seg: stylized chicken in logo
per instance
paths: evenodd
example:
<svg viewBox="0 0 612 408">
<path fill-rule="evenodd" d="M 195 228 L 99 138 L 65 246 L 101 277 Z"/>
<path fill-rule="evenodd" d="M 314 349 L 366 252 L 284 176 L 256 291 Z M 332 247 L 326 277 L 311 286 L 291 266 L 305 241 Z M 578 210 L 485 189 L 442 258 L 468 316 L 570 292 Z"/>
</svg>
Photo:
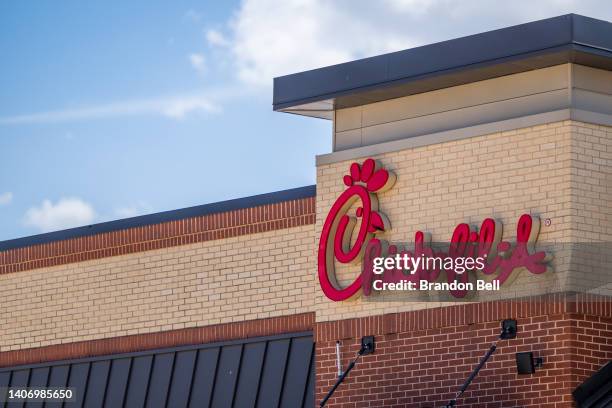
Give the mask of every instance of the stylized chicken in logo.
<svg viewBox="0 0 612 408">
<path fill-rule="evenodd" d="M 367 242 L 375 234 L 390 229 L 390 223 L 387 217 L 379 211 L 377 194 L 388 190 L 394 185 L 396 178 L 394 173 L 383 168 L 380 163 L 372 159 L 366 159 L 362 165 L 353 162 L 350 167 L 350 174 L 344 176 L 343 180 L 347 188 L 334 203 L 324 223 L 320 238 L 318 254 L 318 275 L 322 289 L 326 296 L 332 300 L 339 301 L 349 299 L 358 293 L 362 284 L 360 275 L 347 288 L 340 288 L 336 280 L 335 269 L 335 261 L 346 264 L 359 260 Z M 361 200 L 361 205 L 356 209 L 355 217 L 349 215 L 348 211 L 354 206 L 357 200 Z M 351 242 L 357 219 L 360 219 L 360 226 L 355 241 Z"/>
</svg>

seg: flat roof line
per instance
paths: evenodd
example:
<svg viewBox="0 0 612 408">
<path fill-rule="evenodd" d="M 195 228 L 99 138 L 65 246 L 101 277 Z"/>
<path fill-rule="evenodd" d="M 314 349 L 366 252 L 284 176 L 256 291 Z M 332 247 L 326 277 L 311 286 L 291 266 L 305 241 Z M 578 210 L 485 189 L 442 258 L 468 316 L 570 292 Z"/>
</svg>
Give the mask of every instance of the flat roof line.
<svg viewBox="0 0 612 408">
<path fill-rule="evenodd" d="M 307 186 L 235 199 L 228 200 L 190 207 L 106 222 L 68 229 L 8 240 L 0 241 L 0 251 L 5 251 L 25 247 L 104 233 L 179 220 L 194 217 L 254 207 L 316 196 L 316 185 Z"/>
<path fill-rule="evenodd" d="M 575 14 L 569 14 L 499 29 L 395 52 L 274 78 L 273 110 L 309 115 L 303 109 L 306 105 L 325 101 L 330 103 L 330 110 L 361 105 L 424 92 L 570 62 L 599 68 L 612 70 L 612 23 Z"/>
</svg>

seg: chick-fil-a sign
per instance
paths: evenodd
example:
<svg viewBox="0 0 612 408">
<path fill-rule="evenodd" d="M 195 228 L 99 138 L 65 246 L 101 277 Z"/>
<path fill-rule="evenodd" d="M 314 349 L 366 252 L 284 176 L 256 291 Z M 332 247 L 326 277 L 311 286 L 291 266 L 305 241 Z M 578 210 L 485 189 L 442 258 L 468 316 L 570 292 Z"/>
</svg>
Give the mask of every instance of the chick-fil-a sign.
<svg viewBox="0 0 612 408">
<path fill-rule="evenodd" d="M 378 208 L 378 194 L 393 188 L 396 178 L 395 173 L 383 168 L 376 160 L 368 159 L 361 164 L 351 163 L 349 175 L 345 175 L 343 179 L 346 189 L 333 204 L 323 225 L 318 250 L 318 277 L 323 292 L 330 300 L 343 301 L 359 294 L 370 295 L 374 277 L 373 262 L 375 258 L 395 255 L 453 257 L 483 257 L 487 261 L 481 272 L 502 284 L 508 281 L 516 269 L 523 268 L 534 274 L 540 274 L 546 271 L 550 257 L 545 251 L 536 252 L 534 248 L 540 229 L 539 218 L 526 214 L 522 215 L 517 222 L 516 245 L 502 240 L 502 224 L 491 218 L 485 219 L 478 230 L 474 230 L 466 223 L 458 224 L 453 232 L 448 250 L 444 252 L 432 250 L 426 234 L 421 231 L 416 232 L 414 238 L 414 250 L 410 251 L 397 245 L 389 245 L 386 241 L 376 238 L 377 234 L 389 230 L 391 225 L 388 219 Z M 412 271 L 408 277 L 401 271 L 387 271 L 382 278 L 385 282 L 393 282 L 402 279 L 435 281 L 442 279 L 450 283 L 456 281 L 466 283 L 470 272 L 458 273 L 452 270 L 419 270 Z M 335 263 L 349 264 L 359 261 L 363 264 L 361 272 L 351 284 L 343 288 L 336 282 Z M 456 298 L 466 297 L 467 292 L 463 290 L 449 291 Z M 347 212 L 359 202 L 354 217 Z M 355 233 L 356 219 L 360 219 L 359 230 Z"/>
</svg>

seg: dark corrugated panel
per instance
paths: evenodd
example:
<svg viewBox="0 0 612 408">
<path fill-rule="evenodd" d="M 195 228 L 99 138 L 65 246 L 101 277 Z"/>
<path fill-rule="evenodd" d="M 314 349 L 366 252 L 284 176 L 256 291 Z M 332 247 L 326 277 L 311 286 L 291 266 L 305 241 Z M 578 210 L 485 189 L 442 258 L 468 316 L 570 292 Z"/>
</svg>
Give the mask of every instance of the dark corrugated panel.
<svg viewBox="0 0 612 408">
<path fill-rule="evenodd" d="M 9 370 L 8 372 L 4 372 L 0 373 L 0 387 L 8 387 L 10 383 L 11 377 L 11 373 Z M 4 408 L 5 407 L 5 403 L 0 402 L 0 408 Z M 2 395 L 2 400 L 4 400 L 5 395 Z"/>
<path fill-rule="evenodd" d="M 111 360 L 95 361 L 91 365 L 86 391 L 85 408 L 101 408 L 103 407 L 109 371 L 110 370 Z"/>
<path fill-rule="evenodd" d="M 46 364 L 0 369 L 0 386 L 24 386 L 74 387 L 76 396 L 75 402 L 60 404 L 51 402 L 22 404 L 16 403 L 6 404 L 6 407 L 71 408 L 75 407 L 98 408 L 184 408 L 188 407 L 207 408 L 249 408 L 312 407 L 314 396 L 314 345 L 311 333 L 295 334 L 228 342 L 84 359 Z"/>
<path fill-rule="evenodd" d="M 112 362 L 106 394 L 105 407 L 107 408 L 122 407 L 126 394 L 131 365 L 132 359 L 130 358 L 114 359 Z"/>
<path fill-rule="evenodd" d="M 256 403 L 257 399 L 262 369 L 266 351 L 266 343 L 263 342 L 247 344 L 244 346 L 241 367 L 248 367 L 248 369 L 241 369 L 234 401 L 234 408 L 254 407 Z"/>
<path fill-rule="evenodd" d="M 29 387 L 46 387 L 47 385 L 50 368 L 48 367 L 40 367 L 32 370 L 29 383 Z M 43 408 L 43 401 L 33 401 L 26 404 L 26 408 Z"/>
<path fill-rule="evenodd" d="M 165 353 L 155 355 L 153 369 L 150 377 L 146 408 L 161 408 L 165 407 L 174 361 L 174 353 Z"/>
<path fill-rule="evenodd" d="M 237 380 L 238 372 L 240 368 L 240 362 L 242 351 L 242 345 L 234 345 L 221 348 L 221 353 L 218 364 L 212 403 L 211 407 L 231 407 L 232 405 L 235 387 Z"/>
<path fill-rule="evenodd" d="M 23 370 L 19 370 L 12 373 L 10 385 L 12 387 L 27 387 L 29 381 L 30 369 L 25 369 Z M 12 408 L 21 408 L 26 404 L 20 403 L 7 403 L 7 407 Z"/>
<path fill-rule="evenodd" d="M 192 386 L 192 390 L 190 398 L 190 408 L 206 408 L 210 407 L 215 379 L 220 348 L 211 348 L 198 351 L 197 365 Z"/>
<path fill-rule="evenodd" d="M 128 382 L 128 390 L 126 400 L 124 406 L 132 408 L 140 408 L 144 407 L 149 381 L 151 367 L 153 359 L 153 355 L 151 355 L 134 358 L 132 365 L 132 370 Z"/>
<path fill-rule="evenodd" d="M 291 351 L 289 355 L 286 369 L 281 404 L 281 408 L 292 408 L 302 406 L 304 399 L 306 387 L 308 380 L 311 358 L 311 354 L 313 350 L 313 345 L 311 339 L 301 338 L 292 340 Z"/>
<path fill-rule="evenodd" d="M 197 355 L 197 350 L 192 350 L 190 351 L 184 351 L 176 353 L 175 361 L 172 378 L 172 382 L 168 399 L 168 407 L 187 407 L 188 405 L 194 371 Z"/>
<path fill-rule="evenodd" d="M 65 405 L 71 408 L 79 408 L 83 407 L 86 391 L 86 384 L 88 383 L 90 364 L 89 362 L 80 363 L 71 365 L 70 373 L 68 383 L 68 387 L 75 388 L 75 396 L 74 394 L 75 401 Z"/>
<path fill-rule="evenodd" d="M 70 367 L 67 363 L 63 365 L 57 365 L 50 368 L 50 375 L 48 383 L 48 387 L 59 387 L 61 388 L 66 387 L 68 380 Z M 46 402 L 44 406 L 46 408 L 61 408 L 63 403 L 59 402 Z"/>
<path fill-rule="evenodd" d="M 310 371 L 309 369 L 308 379 L 304 399 L 303 408 L 312 408 L 314 405 L 314 394 L 315 372 L 315 362 L 314 343 L 313 345 L 313 350 L 311 356 Z"/>
<path fill-rule="evenodd" d="M 265 358 L 257 406 L 262 408 L 273 407 L 278 407 L 279 405 L 284 380 L 286 363 L 289 352 L 290 339 L 284 339 L 269 342 Z"/>
</svg>

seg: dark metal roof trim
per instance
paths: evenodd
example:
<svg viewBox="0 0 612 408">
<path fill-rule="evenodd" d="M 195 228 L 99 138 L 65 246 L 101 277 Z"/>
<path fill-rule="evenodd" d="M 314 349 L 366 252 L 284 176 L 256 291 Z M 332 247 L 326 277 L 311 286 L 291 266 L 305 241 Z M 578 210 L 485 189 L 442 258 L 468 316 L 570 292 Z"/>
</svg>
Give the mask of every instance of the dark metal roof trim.
<svg viewBox="0 0 612 408">
<path fill-rule="evenodd" d="M 217 213 L 247 208 L 316 196 L 316 185 L 302 187 L 218 202 L 141 216 L 117 220 L 53 232 L 4 241 L 0 241 L 0 251 L 2 251 L 57 241 L 88 236 L 103 233 L 161 223 Z"/>
<path fill-rule="evenodd" d="M 273 104 L 274 109 L 293 112 L 291 108 L 299 109 L 300 105 L 320 101 L 333 101 L 336 108 L 355 106 L 516 73 L 571 62 L 612 70 L 612 23 L 574 14 L 561 16 L 487 32 L 410 49 L 275 78 Z"/>
</svg>

